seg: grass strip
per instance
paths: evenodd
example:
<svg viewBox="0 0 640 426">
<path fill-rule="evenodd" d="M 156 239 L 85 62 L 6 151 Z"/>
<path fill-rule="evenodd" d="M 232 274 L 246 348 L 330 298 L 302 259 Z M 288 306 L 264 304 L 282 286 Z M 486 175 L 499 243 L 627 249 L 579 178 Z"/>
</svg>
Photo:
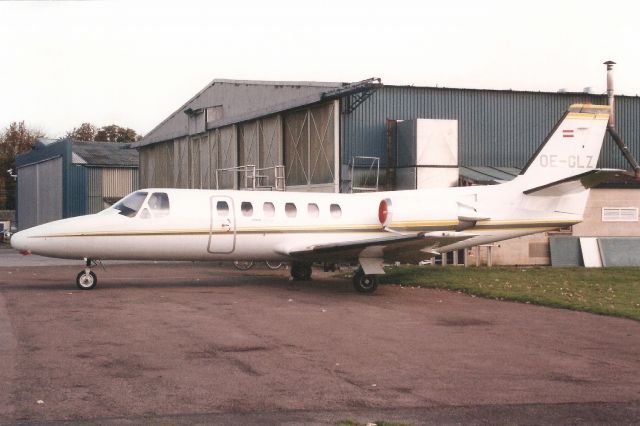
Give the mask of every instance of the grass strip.
<svg viewBox="0 0 640 426">
<path fill-rule="evenodd" d="M 446 289 L 489 298 L 514 301 L 634 319 L 640 321 L 640 268 L 562 268 L 540 267 L 434 267 L 402 266 L 388 269 L 386 275 L 380 276 L 380 283 Z"/>
</svg>

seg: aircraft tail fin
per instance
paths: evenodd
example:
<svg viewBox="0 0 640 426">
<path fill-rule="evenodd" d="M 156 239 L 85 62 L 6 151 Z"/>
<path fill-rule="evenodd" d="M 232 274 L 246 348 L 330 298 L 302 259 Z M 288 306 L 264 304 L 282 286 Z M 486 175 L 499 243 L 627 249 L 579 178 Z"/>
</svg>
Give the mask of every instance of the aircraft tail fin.
<svg viewBox="0 0 640 426">
<path fill-rule="evenodd" d="M 580 176 L 587 172 L 595 169 L 604 139 L 610 111 L 610 106 L 585 104 L 573 104 L 556 125 L 522 171 L 518 179 L 526 190 L 543 187 L 543 186 Z"/>
</svg>

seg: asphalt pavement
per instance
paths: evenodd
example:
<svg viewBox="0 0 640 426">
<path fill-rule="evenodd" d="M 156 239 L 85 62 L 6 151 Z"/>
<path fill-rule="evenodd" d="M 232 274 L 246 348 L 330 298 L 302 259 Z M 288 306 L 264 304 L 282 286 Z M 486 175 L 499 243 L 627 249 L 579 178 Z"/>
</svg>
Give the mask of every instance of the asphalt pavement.
<svg viewBox="0 0 640 426">
<path fill-rule="evenodd" d="M 640 424 L 640 322 L 517 303 L 488 300 L 441 290 L 415 289 L 392 285 L 381 286 L 375 295 L 355 294 L 348 279 L 315 270 L 312 282 L 290 282 L 287 270 L 273 271 L 258 266 L 244 273 L 228 266 L 184 263 L 107 263 L 104 270 L 97 267 L 98 287 L 90 291 L 77 290 L 74 280 L 83 263 L 23 257 L 7 249 L 0 250 L 0 424 L 332 424 L 348 418 L 363 423 L 381 420 L 426 424 Z"/>
</svg>

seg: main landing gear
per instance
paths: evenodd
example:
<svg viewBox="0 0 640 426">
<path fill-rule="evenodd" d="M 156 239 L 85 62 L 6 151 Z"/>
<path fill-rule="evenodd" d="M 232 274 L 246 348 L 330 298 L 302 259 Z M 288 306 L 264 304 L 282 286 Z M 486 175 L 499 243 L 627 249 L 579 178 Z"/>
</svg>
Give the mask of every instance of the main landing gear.
<svg viewBox="0 0 640 426">
<path fill-rule="evenodd" d="M 375 292 L 378 286 L 378 279 L 377 275 L 366 275 L 361 265 L 355 273 L 353 279 L 353 286 L 356 291 L 360 293 L 367 293 L 369 294 Z M 310 280 L 312 272 L 311 263 L 297 262 L 292 262 L 291 267 L 291 275 L 294 281 L 305 281 Z"/>
<path fill-rule="evenodd" d="M 291 269 L 290 273 L 294 281 L 307 281 L 311 279 L 312 271 L 312 263 L 297 262 L 293 261 L 291 265 Z"/>
<path fill-rule="evenodd" d="M 85 269 L 78 274 L 76 280 L 77 287 L 82 290 L 90 290 L 94 288 L 97 284 L 97 277 L 95 273 L 91 271 L 91 266 L 96 264 L 90 259 L 85 259 L 85 263 L 86 265 Z"/>
<path fill-rule="evenodd" d="M 378 286 L 378 280 L 376 275 L 366 275 L 364 272 L 362 267 L 359 267 L 355 273 L 353 279 L 353 286 L 356 291 L 362 293 L 371 293 L 375 292 Z"/>
</svg>

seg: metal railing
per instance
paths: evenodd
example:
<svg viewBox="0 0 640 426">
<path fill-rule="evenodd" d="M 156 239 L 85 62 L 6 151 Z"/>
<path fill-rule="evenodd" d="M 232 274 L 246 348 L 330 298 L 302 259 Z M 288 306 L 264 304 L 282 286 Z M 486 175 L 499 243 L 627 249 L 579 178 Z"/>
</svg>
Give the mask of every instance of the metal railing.
<svg viewBox="0 0 640 426">
<path fill-rule="evenodd" d="M 242 165 L 234 167 L 216 169 L 216 189 L 220 189 L 219 184 L 222 173 L 234 173 L 234 182 L 242 182 L 241 189 L 250 190 L 265 190 L 286 191 L 285 172 L 284 165 L 279 165 L 271 167 L 258 168 L 254 165 Z M 238 176 L 238 180 L 235 179 Z"/>
<path fill-rule="evenodd" d="M 361 156 L 354 156 L 351 161 L 350 168 L 350 192 L 369 192 L 378 191 L 379 183 L 379 157 Z"/>
</svg>

